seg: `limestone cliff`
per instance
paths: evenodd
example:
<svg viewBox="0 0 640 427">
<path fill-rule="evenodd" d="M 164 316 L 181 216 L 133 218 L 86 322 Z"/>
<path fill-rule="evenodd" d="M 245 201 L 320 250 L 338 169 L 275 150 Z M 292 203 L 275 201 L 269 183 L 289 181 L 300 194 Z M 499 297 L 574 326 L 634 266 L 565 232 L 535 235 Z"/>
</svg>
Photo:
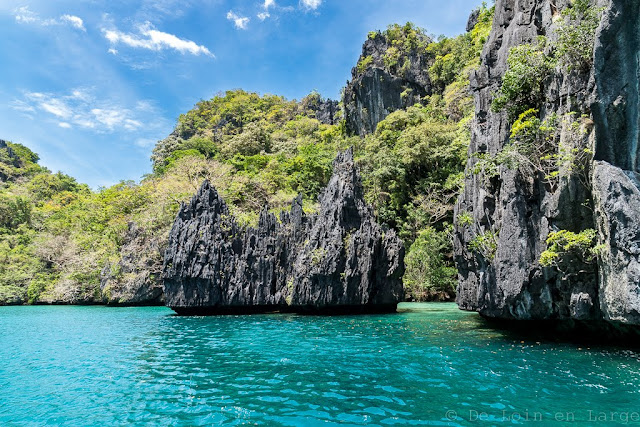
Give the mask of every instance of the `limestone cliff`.
<svg viewBox="0 0 640 427">
<path fill-rule="evenodd" d="M 319 121 L 324 124 L 333 125 L 339 123 L 340 110 L 338 101 L 323 98 L 317 93 L 313 93 L 300 100 L 300 108 L 306 115 Z"/>
<path fill-rule="evenodd" d="M 378 123 L 393 111 L 406 108 L 420 102 L 426 96 L 432 94 L 432 87 L 428 71 L 434 60 L 433 55 L 428 54 L 425 48 L 431 41 L 418 30 L 407 24 L 407 26 L 395 28 L 394 35 L 388 31 L 371 33 L 364 45 L 357 66 L 352 69 L 352 80 L 347 83 L 343 95 L 343 105 L 347 129 L 351 133 L 361 135 L 373 133 Z"/>
<path fill-rule="evenodd" d="M 208 182 L 204 183 L 196 196 L 181 208 L 170 235 L 163 273 L 166 304 L 181 314 L 245 313 L 271 311 L 322 312 L 362 312 L 393 311 L 403 296 L 402 283 L 404 250 L 402 242 L 392 230 L 384 230 L 375 221 L 371 209 L 365 204 L 359 176 L 353 161 L 353 154 L 350 150 L 339 155 L 334 162 L 334 173 L 327 187 L 320 197 L 320 208 L 318 214 L 308 215 L 303 212 L 300 198 L 293 201 L 291 211 L 282 213 L 279 219 L 265 209 L 261 212 L 258 227 L 241 230 L 231 216 L 225 203 Z"/>
<path fill-rule="evenodd" d="M 527 43 L 537 43 L 540 35 L 551 41 L 544 54 L 553 56 L 563 9 L 573 6 L 569 0 L 497 0 L 492 32 L 482 54 L 482 66 L 470 76 L 476 111 L 464 190 L 456 208 L 455 256 L 459 272 L 458 304 L 462 309 L 477 311 L 490 318 L 529 320 L 561 320 L 606 324 L 640 324 L 640 224 L 640 189 L 638 155 L 639 130 L 640 32 L 640 3 L 621 0 L 593 1 L 589 7 L 599 11 L 601 19 L 595 34 L 594 55 L 587 68 L 555 66 L 541 83 L 541 102 L 537 105 L 538 119 L 544 123 L 557 120 L 557 130 L 552 137 L 556 142 L 547 158 L 556 160 L 552 179 L 542 171 L 500 164 L 493 175 L 479 172 L 482 159 L 497 158 L 512 143 L 514 119 L 505 111 L 492 111 L 491 105 L 507 71 L 510 48 Z M 564 254 L 562 265 L 544 267 L 539 263 L 550 233 L 565 230 L 576 233 L 597 228 L 598 257 L 588 261 L 570 253 Z M 578 155 L 583 164 L 576 165 Z M 596 153 L 593 157 L 581 153 Z"/>
<path fill-rule="evenodd" d="M 595 163 L 593 169 L 593 192 L 596 220 L 599 233 L 599 242 L 603 247 L 599 272 L 600 305 L 603 317 L 608 320 L 640 325 L 640 183 L 639 179 L 640 165 L 640 1 L 611 0 L 607 7 L 596 43 L 593 74 L 595 84 L 592 110 L 595 124 Z"/>
</svg>

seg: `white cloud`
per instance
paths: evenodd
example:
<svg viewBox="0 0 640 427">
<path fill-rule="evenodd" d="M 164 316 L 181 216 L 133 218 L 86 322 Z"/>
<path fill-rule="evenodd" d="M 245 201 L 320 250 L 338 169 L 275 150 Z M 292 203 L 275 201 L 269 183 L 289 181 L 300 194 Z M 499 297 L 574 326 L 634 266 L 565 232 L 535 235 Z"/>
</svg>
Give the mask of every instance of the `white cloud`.
<svg viewBox="0 0 640 427">
<path fill-rule="evenodd" d="M 136 103 L 136 109 L 140 111 L 150 112 L 151 113 L 155 112 L 155 108 L 151 102 L 146 100 L 141 100 Z"/>
<path fill-rule="evenodd" d="M 113 130 L 118 127 L 121 127 L 127 130 L 133 131 L 142 126 L 140 121 L 128 118 L 130 111 L 125 109 L 125 110 L 109 108 L 95 108 L 90 111 L 95 121 L 102 125 L 109 130 Z"/>
<path fill-rule="evenodd" d="M 68 25 L 80 30 L 86 31 L 83 21 L 80 17 L 67 14 L 62 15 L 56 19 L 51 18 L 47 19 L 44 19 L 34 12 L 30 10 L 28 6 L 23 6 L 14 10 L 14 15 L 16 22 L 24 24 L 31 24 L 43 26 Z"/>
<path fill-rule="evenodd" d="M 148 22 L 138 27 L 140 35 L 125 33 L 118 30 L 112 30 L 102 29 L 103 33 L 106 39 L 113 45 L 120 43 L 127 45 L 134 48 L 140 48 L 157 51 L 168 49 L 172 49 L 184 54 L 189 53 L 197 56 L 202 54 L 206 56 L 215 57 L 209 49 L 190 40 L 182 39 L 172 34 L 167 33 L 154 29 L 152 25 Z M 109 52 L 113 54 L 117 53 L 116 49 L 112 47 Z"/>
<path fill-rule="evenodd" d="M 66 22 L 70 24 L 72 26 L 76 28 L 81 30 L 86 31 L 82 19 L 78 17 L 73 15 L 69 15 L 65 14 L 60 17 L 61 22 Z"/>
<path fill-rule="evenodd" d="M 126 132 L 134 132 L 142 129 L 145 123 L 151 123 L 159 114 L 149 101 L 137 101 L 133 107 L 124 106 L 114 101 L 97 99 L 90 91 L 82 89 L 75 89 L 68 95 L 60 95 L 48 93 L 30 92 L 25 93 L 23 100 L 15 100 L 11 105 L 13 109 L 28 113 L 30 118 L 37 119 L 33 115 L 39 112 L 56 120 L 59 127 L 70 129 L 76 127 L 92 130 L 100 133 L 121 131 Z"/>
<path fill-rule="evenodd" d="M 27 113 L 35 113 L 36 109 L 28 103 L 22 100 L 14 100 L 10 105 L 13 110 L 18 111 L 25 113 L 29 116 L 31 115 Z"/>
<path fill-rule="evenodd" d="M 322 0 L 300 0 L 300 3 L 305 9 L 310 10 L 315 10 L 322 4 Z"/>
<path fill-rule="evenodd" d="M 234 22 L 235 27 L 238 29 L 247 29 L 248 24 L 250 20 L 248 17 L 242 17 L 238 15 L 232 11 L 227 12 L 227 19 Z"/>
<path fill-rule="evenodd" d="M 275 0 L 264 0 L 264 4 L 262 5 L 263 11 L 257 14 L 258 20 L 263 21 L 272 16 L 271 15 L 268 10 L 271 8 L 276 8 L 276 4 Z"/>
<path fill-rule="evenodd" d="M 129 119 L 125 119 L 124 124 L 124 129 L 132 131 L 141 128 L 143 125 L 140 121 L 136 120 Z"/>
<path fill-rule="evenodd" d="M 74 89 L 71 94 L 71 98 L 88 102 L 92 100 L 92 95 L 85 89 Z"/>
<path fill-rule="evenodd" d="M 116 55 L 118 54 L 118 50 L 114 48 L 110 48 L 109 50 L 108 48 L 108 53 L 115 55 Z"/>
<path fill-rule="evenodd" d="M 39 105 L 41 109 L 60 118 L 67 119 L 71 117 L 72 113 L 65 103 L 57 99 L 50 99 L 42 101 Z"/>
<path fill-rule="evenodd" d="M 40 21 L 40 18 L 27 7 L 29 6 L 24 6 L 14 10 L 14 16 L 17 22 L 26 24 L 33 23 Z"/>
</svg>

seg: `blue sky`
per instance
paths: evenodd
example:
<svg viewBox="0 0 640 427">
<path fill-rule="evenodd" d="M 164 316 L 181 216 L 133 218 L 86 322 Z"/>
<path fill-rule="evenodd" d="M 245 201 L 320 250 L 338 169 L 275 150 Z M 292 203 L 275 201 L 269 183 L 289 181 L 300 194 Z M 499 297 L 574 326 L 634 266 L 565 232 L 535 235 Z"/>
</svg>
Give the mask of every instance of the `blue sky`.
<svg viewBox="0 0 640 427">
<path fill-rule="evenodd" d="M 383 29 L 390 23 L 411 21 L 435 34 L 455 35 L 463 32 L 469 12 L 481 4 L 480 0 L 157 0 L 1 0 L 0 6 L 0 138 L 22 143 L 40 154 L 42 164 L 54 171 L 60 170 L 95 188 L 113 184 L 125 179 L 137 180 L 150 170 L 149 155 L 156 141 L 170 133 L 179 114 L 188 111 L 199 99 L 207 99 L 222 91 L 237 88 L 299 99 L 314 90 L 335 100 L 348 79 L 369 30 Z"/>
</svg>

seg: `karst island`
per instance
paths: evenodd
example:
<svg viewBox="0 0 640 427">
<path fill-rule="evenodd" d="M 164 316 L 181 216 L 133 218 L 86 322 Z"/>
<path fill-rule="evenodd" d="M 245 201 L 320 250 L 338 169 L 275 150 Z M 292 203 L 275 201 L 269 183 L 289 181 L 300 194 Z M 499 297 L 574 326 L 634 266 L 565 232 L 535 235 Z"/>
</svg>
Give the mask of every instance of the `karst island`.
<svg viewBox="0 0 640 427">
<path fill-rule="evenodd" d="M 462 0 L 454 2 L 299 0 L 216 1 L 138 0 L 132 2 L 9 0 L 0 5 L 0 107 L 0 425 L 324 426 L 443 425 L 631 425 L 639 423 L 640 349 L 640 2 L 626 0 Z"/>
</svg>

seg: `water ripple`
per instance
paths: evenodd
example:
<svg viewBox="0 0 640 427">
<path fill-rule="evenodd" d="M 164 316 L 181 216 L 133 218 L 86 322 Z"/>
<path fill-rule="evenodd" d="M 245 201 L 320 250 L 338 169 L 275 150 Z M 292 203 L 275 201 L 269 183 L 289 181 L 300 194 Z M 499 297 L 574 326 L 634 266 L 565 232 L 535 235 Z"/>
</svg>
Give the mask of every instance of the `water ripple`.
<svg viewBox="0 0 640 427">
<path fill-rule="evenodd" d="M 527 411 L 549 418 L 558 413 L 574 413 L 577 420 L 586 420 L 589 411 L 637 411 L 640 376 L 640 356 L 637 352 L 516 341 L 487 327 L 476 314 L 460 312 L 450 304 L 406 304 L 398 315 L 322 317 L 275 315 L 182 318 L 163 308 L 45 307 L 9 307 L 0 309 L 0 425 L 157 425 L 161 426 L 242 425 L 322 426 L 331 425 L 467 425 L 475 414 L 485 413 L 491 424 L 523 424 L 510 415 Z"/>
</svg>

